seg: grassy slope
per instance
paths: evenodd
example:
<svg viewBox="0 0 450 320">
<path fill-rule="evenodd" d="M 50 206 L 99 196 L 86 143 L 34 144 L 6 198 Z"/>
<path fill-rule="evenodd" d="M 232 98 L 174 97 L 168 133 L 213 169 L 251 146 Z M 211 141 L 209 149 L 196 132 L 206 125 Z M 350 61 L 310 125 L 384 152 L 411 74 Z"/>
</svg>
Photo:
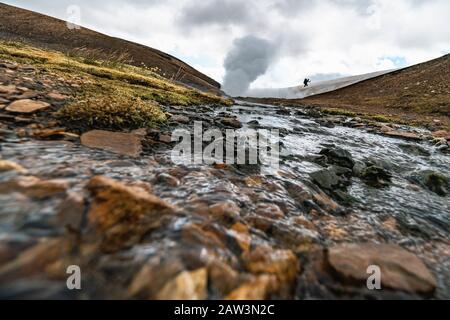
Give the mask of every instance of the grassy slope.
<svg viewBox="0 0 450 320">
<path fill-rule="evenodd" d="M 0 3 L 0 38 L 8 40 L 26 42 L 39 47 L 53 49 L 64 52 L 77 48 L 84 47 L 101 50 L 107 53 L 127 53 L 132 59 L 132 64 L 138 66 L 144 65 L 159 68 L 167 78 L 174 78 L 183 83 L 208 92 L 220 93 L 220 84 L 214 80 L 198 71 L 177 58 L 155 49 L 120 39 L 112 37 L 84 28 L 71 30 L 67 28 L 66 22 L 58 19 L 23 9 Z"/>
<path fill-rule="evenodd" d="M 435 119 L 440 120 L 443 126 L 450 127 L 450 54 L 440 58 L 391 73 L 338 90 L 332 92 L 303 99 L 303 103 L 313 104 L 333 108 L 378 115 L 388 119 L 397 120 L 414 124 L 431 124 Z"/>
<path fill-rule="evenodd" d="M 70 103 L 57 112 L 57 116 L 68 125 L 74 125 L 81 124 L 88 127 L 120 129 L 150 126 L 156 122 L 163 122 L 166 118 L 158 105 L 179 105 L 184 106 L 206 104 L 230 104 L 231 101 L 212 94 L 204 93 L 172 82 L 148 69 L 109 61 L 87 61 L 86 58 L 69 56 L 57 51 L 41 49 L 17 42 L 0 41 L 0 59 L 21 63 L 25 63 L 45 72 L 49 72 L 63 78 L 69 78 L 78 77 L 83 79 L 83 85 L 73 91 Z"/>
</svg>

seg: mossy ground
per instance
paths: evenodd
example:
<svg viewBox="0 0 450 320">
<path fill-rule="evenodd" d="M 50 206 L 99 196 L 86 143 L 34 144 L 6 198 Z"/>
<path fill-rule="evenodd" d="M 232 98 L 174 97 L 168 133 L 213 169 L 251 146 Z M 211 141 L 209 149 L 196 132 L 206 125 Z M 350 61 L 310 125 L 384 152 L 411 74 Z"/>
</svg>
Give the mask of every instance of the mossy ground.
<svg viewBox="0 0 450 320">
<path fill-rule="evenodd" d="M 53 115 L 69 126 L 80 126 L 86 128 L 121 129 L 148 127 L 166 120 L 166 116 L 159 105 L 175 105 L 188 106 L 206 104 L 230 105 L 233 101 L 211 94 L 205 93 L 180 85 L 165 78 L 146 67 L 137 67 L 126 64 L 121 61 L 106 61 L 86 59 L 86 57 L 49 50 L 39 49 L 26 44 L 15 42 L 0 41 L 0 59 L 31 65 L 39 70 L 52 73 L 62 78 L 69 78 L 78 77 L 83 79 L 81 86 L 72 90 L 70 102 Z"/>
</svg>

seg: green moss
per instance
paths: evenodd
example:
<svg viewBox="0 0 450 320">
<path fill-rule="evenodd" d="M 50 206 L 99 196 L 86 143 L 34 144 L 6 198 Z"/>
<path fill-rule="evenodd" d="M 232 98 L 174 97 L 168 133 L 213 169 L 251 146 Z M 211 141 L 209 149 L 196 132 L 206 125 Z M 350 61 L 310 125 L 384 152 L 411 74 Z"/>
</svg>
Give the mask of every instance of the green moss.
<svg viewBox="0 0 450 320">
<path fill-rule="evenodd" d="M 82 130 L 85 128 L 108 129 L 134 129 L 153 126 L 157 123 L 164 122 L 166 119 L 165 115 L 154 101 L 144 101 L 138 97 L 132 96 L 130 91 L 116 88 L 115 92 L 108 90 L 102 92 L 101 88 L 97 88 L 98 92 L 93 87 L 89 87 L 90 90 L 85 89 L 73 99 L 73 102 L 59 110 L 55 115 L 68 126 Z"/>
<path fill-rule="evenodd" d="M 322 109 L 323 112 L 327 114 L 334 115 L 339 115 L 351 117 L 355 117 L 359 115 L 359 114 L 356 113 L 351 111 L 341 109 L 331 108 L 325 108 L 327 109 Z"/>
<path fill-rule="evenodd" d="M 55 116 L 68 126 L 82 130 L 93 128 L 118 129 L 131 129 L 151 126 L 157 123 L 165 121 L 165 116 L 158 105 L 175 105 L 188 106 L 206 104 L 232 105 L 232 101 L 212 94 L 205 93 L 180 85 L 160 76 L 150 68 L 132 66 L 124 63 L 126 57 L 114 57 L 112 61 L 102 61 L 98 52 L 92 53 L 81 50 L 84 55 L 76 56 L 73 52 L 66 54 L 56 51 L 39 49 L 22 43 L 0 41 L 0 58 L 21 63 L 30 64 L 37 68 L 51 72 L 65 79 L 82 78 L 84 83 L 81 88 L 73 89 L 72 102 L 58 111 Z"/>
</svg>

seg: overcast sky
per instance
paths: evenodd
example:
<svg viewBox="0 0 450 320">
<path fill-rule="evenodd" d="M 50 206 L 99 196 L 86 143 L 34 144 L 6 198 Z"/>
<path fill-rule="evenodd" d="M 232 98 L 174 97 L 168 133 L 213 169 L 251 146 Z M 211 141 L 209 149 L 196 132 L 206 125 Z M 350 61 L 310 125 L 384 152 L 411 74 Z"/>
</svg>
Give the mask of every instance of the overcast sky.
<svg viewBox="0 0 450 320">
<path fill-rule="evenodd" d="M 81 10 L 81 24 L 91 29 L 144 44 L 174 55 L 221 82 L 225 80 L 225 64 L 231 71 L 243 64 L 247 66 L 246 79 L 254 87 L 283 87 L 296 85 L 306 76 L 316 80 L 320 80 L 406 66 L 434 58 L 450 52 L 450 0 L 238 0 L 111 0 L 105 1 L 83 0 L 12 0 L 3 2 L 43 13 L 67 20 L 70 14 L 67 9 L 71 5 L 77 5 Z M 233 76 L 243 76 L 237 72 Z"/>
</svg>

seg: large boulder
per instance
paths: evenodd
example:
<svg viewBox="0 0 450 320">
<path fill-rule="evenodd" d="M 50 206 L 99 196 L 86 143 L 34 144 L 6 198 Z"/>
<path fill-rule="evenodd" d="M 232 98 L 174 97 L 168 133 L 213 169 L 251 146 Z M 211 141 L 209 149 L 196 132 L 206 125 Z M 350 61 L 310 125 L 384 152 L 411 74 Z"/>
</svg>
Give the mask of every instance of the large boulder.
<svg viewBox="0 0 450 320">
<path fill-rule="evenodd" d="M 342 167 L 346 168 L 353 169 L 355 163 L 353 159 L 351 154 L 348 151 L 338 147 L 332 147 L 328 148 L 325 148 L 320 151 L 320 155 L 322 155 L 326 156 L 329 164 L 333 164 Z"/>
<path fill-rule="evenodd" d="M 421 260 L 415 255 L 395 245 L 383 244 L 379 245 L 373 244 L 340 244 L 329 249 L 328 254 L 328 260 L 331 266 L 340 277 L 353 283 L 358 282 L 365 286 L 369 275 L 367 272 L 368 266 L 378 266 L 381 271 L 381 280 L 382 288 L 386 287 L 391 289 L 404 291 L 411 293 L 432 293 L 435 289 L 437 285 L 434 277 Z"/>
<path fill-rule="evenodd" d="M 391 182 L 392 176 L 388 171 L 383 168 L 376 166 L 368 166 L 362 170 L 361 175 L 360 175 L 362 180 L 367 184 L 376 188 L 380 188 L 388 186 Z"/>
<path fill-rule="evenodd" d="M 431 170 L 423 170 L 425 171 L 416 172 L 412 174 L 409 178 L 412 182 L 416 183 L 429 190 L 441 196 L 445 196 L 448 194 L 450 187 L 449 178 L 442 174 Z"/>
<path fill-rule="evenodd" d="M 100 248 L 103 252 L 113 253 L 132 246 L 139 243 L 144 235 L 150 231 L 161 226 L 164 222 L 166 217 L 170 217 L 178 210 L 163 200 L 140 187 L 136 186 L 128 186 L 103 176 L 98 176 L 91 179 L 87 187 L 91 194 L 92 202 L 88 214 L 89 229 L 99 242 Z"/>
<path fill-rule="evenodd" d="M 94 130 L 86 133 L 81 136 L 81 143 L 87 147 L 100 149 L 124 155 L 128 156 L 135 157 L 139 156 L 142 150 L 141 138 L 137 135 L 130 133 L 114 132 L 99 130 Z"/>
<path fill-rule="evenodd" d="M 174 213 L 176 209 L 165 201 L 141 188 L 133 186 L 128 186 L 109 178 L 102 176 L 97 176 L 91 179 L 87 187 L 93 197 L 93 201 L 88 215 L 88 219 L 90 224 L 100 231 L 105 231 L 121 223 L 132 225 L 138 223 L 144 218 L 150 216 L 159 216 Z"/>
</svg>

